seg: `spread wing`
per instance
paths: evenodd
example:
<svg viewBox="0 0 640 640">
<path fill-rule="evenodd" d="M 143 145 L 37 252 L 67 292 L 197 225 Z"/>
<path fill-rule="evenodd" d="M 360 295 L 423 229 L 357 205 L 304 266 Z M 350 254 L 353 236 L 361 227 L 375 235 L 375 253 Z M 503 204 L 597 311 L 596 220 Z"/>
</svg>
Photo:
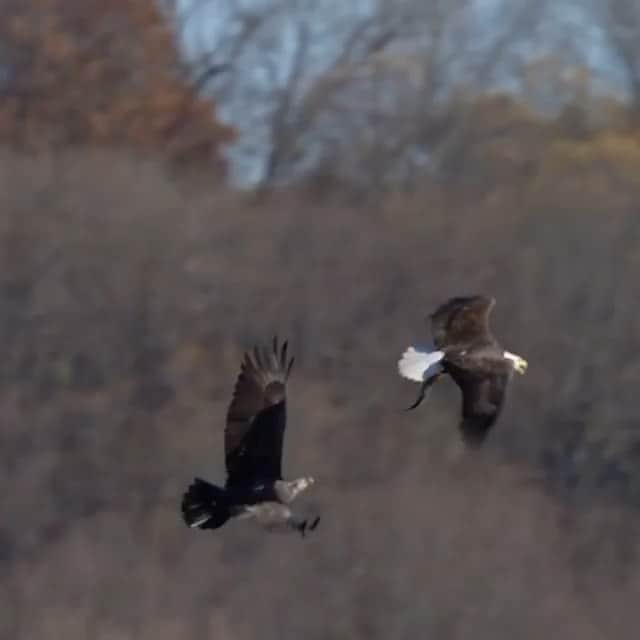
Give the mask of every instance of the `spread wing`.
<svg viewBox="0 0 640 640">
<path fill-rule="evenodd" d="M 495 303 L 495 298 L 483 296 L 454 297 L 436 309 L 429 317 L 433 339 L 437 348 L 442 349 L 446 347 L 467 345 L 476 342 L 494 342 L 493 337 L 489 328 L 489 315 Z"/>
<path fill-rule="evenodd" d="M 286 422 L 286 383 L 293 364 L 293 358 L 287 359 L 287 341 L 280 348 L 275 337 L 271 350 L 254 347 L 253 356 L 246 352 L 235 386 L 231 403 L 228 409 L 225 430 L 225 461 L 228 475 L 227 486 L 281 478 L 282 449 Z"/>
<path fill-rule="evenodd" d="M 483 443 L 490 429 L 495 423 L 503 408 L 510 376 L 509 371 L 505 371 L 487 373 L 481 377 L 473 376 L 458 382 L 462 392 L 462 419 L 459 426 L 464 440 L 469 444 L 477 446 Z"/>
</svg>

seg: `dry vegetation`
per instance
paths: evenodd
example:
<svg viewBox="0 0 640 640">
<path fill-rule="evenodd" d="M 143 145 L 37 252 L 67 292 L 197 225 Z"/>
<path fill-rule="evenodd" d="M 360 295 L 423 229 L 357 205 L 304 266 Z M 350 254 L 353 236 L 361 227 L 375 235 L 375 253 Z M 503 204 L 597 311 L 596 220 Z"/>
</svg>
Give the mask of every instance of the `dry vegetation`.
<svg viewBox="0 0 640 640">
<path fill-rule="evenodd" d="M 228 42 L 188 68 L 175 45 L 178 24 L 168 24 L 152 1 L 3 0 L 0 129 L 0 398 L 0 576 L 0 640 L 64 639 L 373 640 L 428 638 L 439 640 L 616 640 L 637 637 L 636 604 L 640 596 L 640 446 L 638 401 L 640 326 L 636 303 L 640 255 L 640 144 L 637 37 L 617 27 L 634 24 L 623 0 L 604 1 L 609 40 L 632 89 L 631 107 L 592 93 L 589 75 L 547 56 L 523 70 L 522 91 L 527 103 L 477 90 L 515 45 L 536 37 L 529 28 L 540 16 L 534 2 L 511 3 L 505 29 L 481 56 L 464 36 L 477 85 L 442 104 L 439 89 L 453 69 L 436 67 L 448 39 L 436 37 L 447 24 L 465 27 L 468 3 L 402 3 L 404 11 L 380 1 L 378 15 L 353 28 L 334 64 L 312 82 L 306 77 L 310 34 L 303 20 L 289 80 L 274 89 L 275 108 L 250 93 L 243 106 L 269 115 L 262 199 L 210 184 L 223 174 L 220 147 L 234 136 L 200 94 L 206 80 L 252 45 L 258 59 L 252 70 L 275 65 L 271 49 L 284 30 L 265 4 L 264 16 L 239 10 Z M 320 480 L 303 504 L 324 519 L 309 539 L 264 534 L 246 523 L 233 523 L 214 534 L 187 530 L 177 510 L 183 489 L 195 474 L 222 480 L 222 424 L 243 349 L 276 333 L 289 338 L 298 361 L 292 383 L 285 465 L 289 474 L 310 473 Z M 464 454 L 458 445 L 458 390 L 445 382 L 418 413 L 403 413 L 417 389 L 396 376 L 396 359 L 409 342 L 427 334 L 423 315 L 445 297 L 472 292 L 491 292 L 498 300 L 492 324 L 506 346 L 529 359 L 529 374 L 515 380 L 506 410 L 483 450 Z M 432 46 L 407 58 L 409 66 L 382 51 L 388 42 L 424 32 L 430 24 Z M 309 142 L 327 138 L 316 164 L 297 180 Z M 549 96 L 565 109 L 545 120 L 531 106 L 546 108 Z M 250 128 L 249 150 L 265 140 Z M 396 110 L 388 115 L 386 97 L 397 96 Z M 241 70 L 219 84 L 243 81 Z M 296 183 L 273 193 L 274 184 Z M 280 19 L 292 8 L 282 1 Z M 306 4 L 294 3 L 306 20 Z"/>
<path fill-rule="evenodd" d="M 26 158 L 7 151 L 0 159 L 0 335 L 4 349 L 0 406 L 2 412 L 0 562 L 0 638 L 136 639 L 215 638 L 221 640 L 328 638 L 618 639 L 635 637 L 638 596 L 638 420 L 637 399 L 639 322 L 635 304 L 640 244 L 637 222 L 639 153 L 632 133 L 597 132 L 573 141 L 538 123 L 547 141 L 531 155 L 526 171 L 514 171 L 508 180 L 493 181 L 488 154 L 479 154 L 487 180 L 426 185 L 417 193 L 387 196 L 372 206 L 311 198 L 304 189 L 280 193 L 259 204 L 237 195 L 178 182 L 158 161 L 88 150 Z M 186 530 L 176 510 L 182 490 L 195 473 L 221 480 L 222 423 L 242 349 L 277 332 L 290 338 L 299 360 L 291 386 L 290 429 L 285 451 L 287 471 L 313 473 L 320 479 L 306 503 L 324 515 L 318 531 L 308 540 L 266 534 L 234 523 L 214 535 Z M 401 414 L 416 390 L 396 376 L 395 361 L 407 342 L 426 333 L 422 315 L 447 295 L 478 290 L 497 295 L 494 326 L 506 345 L 529 358 L 529 375 L 515 381 L 506 411 L 484 449 L 473 456 L 456 454 L 458 399 L 454 385 L 443 385 L 419 413 Z"/>
<path fill-rule="evenodd" d="M 220 145 L 233 140 L 233 132 L 215 120 L 214 104 L 198 95 L 177 49 L 171 25 L 165 20 L 155 0 L 116 0 L 106 3 L 99 0 L 0 0 L 3 19 L 0 24 L 0 143 L 20 149 L 36 150 L 87 145 L 124 148 L 159 153 L 184 167 L 196 163 L 217 162 L 216 171 L 221 172 L 223 168 L 219 155 Z"/>
</svg>

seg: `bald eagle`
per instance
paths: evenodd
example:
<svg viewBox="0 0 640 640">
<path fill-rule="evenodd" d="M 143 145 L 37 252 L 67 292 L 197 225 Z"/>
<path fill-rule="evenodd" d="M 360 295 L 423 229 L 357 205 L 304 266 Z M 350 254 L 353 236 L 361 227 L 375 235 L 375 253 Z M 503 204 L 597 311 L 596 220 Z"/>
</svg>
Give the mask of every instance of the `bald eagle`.
<svg viewBox="0 0 640 640">
<path fill-rule="evenodd" d="M 196 477 L 183 496 L 181 510 L 184 521 L 189 527 L 203 529 L 218 529 L 231 518 L 253 519 L 268 530 L 296 530 L 304 537 L 307 531 L 315 529 L 319 521 L 319 516 L 307 527 L 307 521 L 296 517 L 288 505 L 302 492 L 314 483 L 314 477 L 302 477 L 291 481 L 283 480 L 281 471 L 283 442 L 286 424 L 286 386 L 294 361 L 287 356 L 287 341 L 280 347 L 275 336 L 271 350 L 254 347 L 253 356 L 246 352 L 234 389 L 232 399 L 227 412 L 224 436 L 225 459 L 227 478 L 224 489 Z"/>
<path fill-rule="evenodd" d="M 504 404 L 507 388 L 514 371 L 525 374 L 528 364 L 522 357 L 503 349 L 492 335 L 489 326 L 489 316 L 496 302 L 494 297 L 476 295 L 465 297 L 454 297 L 437 308 L 429 317 L 434 345 L 427 348 L 408 347 L 397 364 L 399 373 L 403 377 L 421 384 L 418 399 L 406 410 L 413 410 L 423 401 L 432 385 L 444 374 L 448 374 L 462 391 L 462 416 L 459 426 L 464 442 L 475 447 L 482 443 L 499 416 Z"/>
</svg>

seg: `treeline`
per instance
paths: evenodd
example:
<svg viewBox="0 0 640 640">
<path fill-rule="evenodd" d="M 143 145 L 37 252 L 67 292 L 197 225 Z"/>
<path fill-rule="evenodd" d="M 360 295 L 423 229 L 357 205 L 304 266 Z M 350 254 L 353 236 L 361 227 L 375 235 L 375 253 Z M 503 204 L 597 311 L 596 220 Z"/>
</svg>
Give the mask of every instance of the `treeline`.
<svg viewBox="0 0 640 640">
<path fill-rule="evenodd" d="M 233 139 L 233 130 L 217 122 L 214 103 L 200 97 L 190 81 L 190 71 L 183 61 L 171 25 L 154 0 L 118 0 L 114 2 L 71 0 L 5 0 L 1 3 L 3 18 L 0 25 L 1 58 L 0 87 L 0 143 L 28 151 L 86 145 L 113 148 L 118 147 L 165 157 L 184 165 L 208 165 L 213 176 L 223 171 L 219 147 Z"/>
<path fill-rule="evenodd" d="M 614 624 L 620 639 L 635 631 L 632 603 L 637 599 L 638 410 L 637 399 L 639 320 L 634 310 L 639 242 L 636 212 L 617 182 L 568 186 L 550 172 L 543 189 L 523 189 L 508 181 L 484 192 L 433 184 L 411 194 L 388 194 L 374 206 L 311 200 L 307 190 L 280 192 L 261 202 L 216 188 L 185 189 L 166 166 L 126 155 L 73 150 L 63 155 L 28 157 L 7 153 L 1 159 L 0 305 L 2 446 L 0 450 L 0 495 L 7 515 L 0 526 L 2 585 L 0 637 L 10 639 L 49 635 L 139 638 L 207 635 L 230 638 L 298 636 L 407 637 L 422 633 L 499 638 L 515 627 L 523 638 L 558 633 L 594 637 Z M 317 475 L 319 489 L 309 497 L 324 517 L 318 536 L 303 545 L 237 525 L 224 536 L 192 536 L 177 516 L 181 491 L 194 474 L 222 478 L 222 423 L 243 349 L 276 333 L 289 337 L 298 362 L 292 380 L 285 466 Z M 416 390 L 397 377 L 395 363 L 404 346 L 426 334 L 422 316 L 451 292 L 488 291 L 498 298 L 493 325 L 506 346 L 524 354 L 531 364 L 526 377 L 514 381 L 506 410 L 485 448 L 477 456 L 457 458 L 459 399 L 455 386 L 443 384 L 418 414 L 403 414 Z M 333 608 L 330 620 L 317 598 Z M 291 608 L 293 587 L 301 596 Z"/>
<path fill-rule="evenodd" d="M 283 146 L 274 147 L 259 197 L 222 186 L 224 145 L 240 133 L 220 124 L 199 83 L 219 62 L 194 75 L 176 50 L 175 32 L 152 2 L 3 1 L 0 129 L 0 343 L 4 346 L 0 369 L 0 495 L 5 515 L 0 522 L 0 638 L 217 638 L 223 640 L 309 638 L 573 638 L 635 638 L 640 490 L 637 392 L 640 321 L 636 303 L 640 248 L 640 125 L 633 105 L 595 91 L 588 74 L 570 76 L 561 109 L 544 109 L 548 77 L 564 77 L 550 60 L 532 70 L 520 94 L 457 91 L 441 106 L 381 120 L 372 110 L 357 129 L 325 97 L 343 98 L 347 84 L 303 102 L 302 118 L 276 118 Z M 220 536 L 192 536 L 177 517 L 180 494 L 193 475 L 222 479 L 222 423 L 243 349 L 276 333 L 289 338 L 297 362 L 292 379 L 285 467 L 318 477 L 311 510 L 324 514 L 317 536 L 301 544 L 238 526 Z M 478 455 L 457 457 L 459 399 L 455 386 L 444 384 L 416 414 L 403 414 L 416 389 L 396 376 L 396 360 L 407 344 L 427 335 L 423 316 L 446 296 L 485 291 L 498 297 L 492 323 L 505 345 L 529 360 L 527 376 L 515 380 L 503 417 Z M 318 122 L 334 135 L 300 175 L 289 171 Z M 362 103 L 362 74 L 347 88 L 352 107 Z M 382 64 L 376 82 L 398 78 Z M 373 33 L 362 59 L 376 51 Z M 184 180 L 182 166 L 202 179 Z"/>
</svg>

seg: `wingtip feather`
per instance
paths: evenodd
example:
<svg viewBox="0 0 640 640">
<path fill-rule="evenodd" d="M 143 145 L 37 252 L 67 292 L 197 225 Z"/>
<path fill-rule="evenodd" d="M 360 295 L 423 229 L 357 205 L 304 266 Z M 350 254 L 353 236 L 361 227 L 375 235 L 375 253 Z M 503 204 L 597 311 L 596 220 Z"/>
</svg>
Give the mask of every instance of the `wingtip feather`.
<svg viewBox="0 0 640 640">
<path fill-rule="evenodd" d="M 257 365 L 257 369 L 264 369 L 265 367 L 264 352 L 257 344 L 254 348 L 254 359 Z"/>
<path fill-rule="evenodd" d="M 295 359 L 296 358 L 292 357 L 291 358 L 288 364 L 286 372 L 286 377 L 288 378 L 294 365 Z"/>
<path fill-rule="evenodd" d="M 288 377 L 293 366 L 294 358 L 288 359 L 288 351 L 289 343 L 287 339 L 281 343 L 277 335 L 274 335 L 270 346 L 262 346 L 256 345 L 250 350 L 245 352 L 244 359 L 241 364 L 241 371 L 251 376 L 259 375 L 261 370 L 263 373 L 269 370 L 274 372 L 278 371 Z"/>
</svg>

